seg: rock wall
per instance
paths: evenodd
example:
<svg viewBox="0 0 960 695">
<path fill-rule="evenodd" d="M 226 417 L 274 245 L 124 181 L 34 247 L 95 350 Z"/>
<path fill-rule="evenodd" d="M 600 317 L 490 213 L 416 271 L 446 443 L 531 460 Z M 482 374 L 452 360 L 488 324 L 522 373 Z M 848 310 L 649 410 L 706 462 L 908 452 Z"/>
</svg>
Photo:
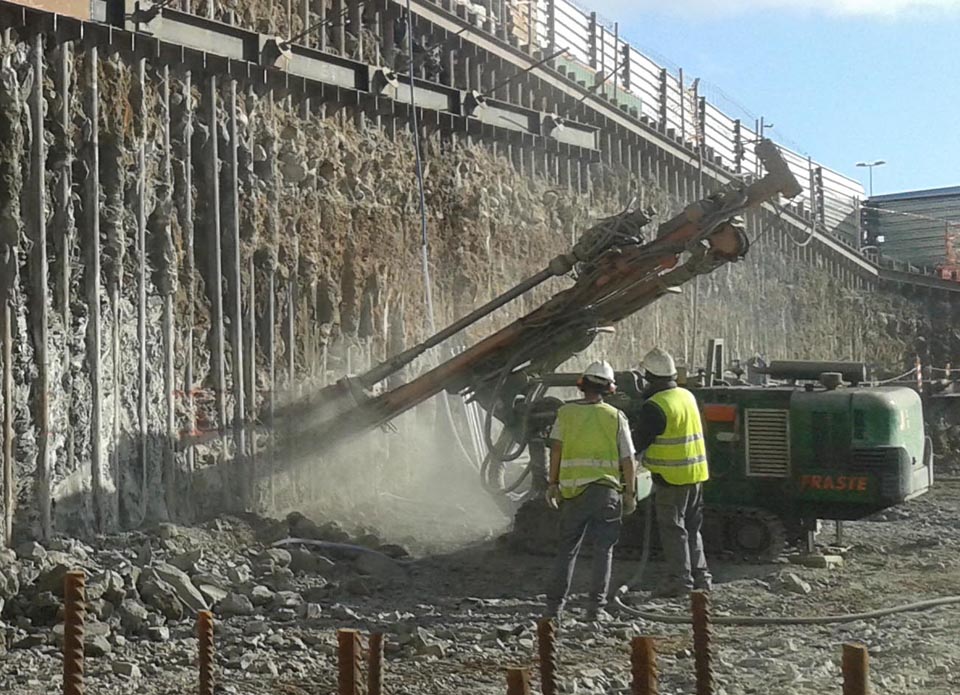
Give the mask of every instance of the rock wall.
<svg viewBox="0 0 960 695">
<path fill-rule="evenodd" d="M 311 109 L 267 91 L 142 63 L 134 56 L 80 52 L 70 44 L 38 46 L 15 37 L 3 42 L 0 75 L 0 257 L 0 289 L 12 304 L 12 358 L 15 504 L 14 535 L 25 537 L 53 532 L 88 533 L 168 518 L 193 519 L 225 506 L 284 511 L 310 498 L 315 506 L 358 504 L 340 488 L 385 472 L 402 444 L 376 435 L 327 471 L 270 473 L 270 440 L 253 422 L 271 398 L 281 401 L 369 365 L 425 336 L 428 328 L 413 144 L 404 122 L 366 123 L 349 110 Z M 780 246 L 771 216 L 755 215 L 749 222 L 755 245 L 745 261 L 720 271 L 636 317 L 571 362 L 578 363 L 601 354 L 619 366 L 631 366 L 656 343 L 699 365 L 708 336 L 727 338 L 731 358 L 749 356 L 862 359 L 895 372 L 920 355 L 938 364 L 960 355 L 956 308 L 884 292 L 859 293 L 841 285 L 821 264 L 798 262 L 790 239 Z M 635 192 L 667 217 L 682 205 L 634 173 L 595 166 L 588 191 L 578 195 L 546 179 L 522 177 L 486 146 L 432 136 L 423 142 L 429 261 L 435 325 L 442 326 L 545 265 L 597 217 L 619 211 Z M 231 431 L 241 391 L 256 455 L 238 464 L 233 437 L 214 438 L 184 449 L 190 437 Z M 555 280 L 464 334 L 465 343 L 524 313 L 565 284 Z M 432 402 L 401 426 L 443 428 L 442 409 Z M 46 272 L 40 262 L 39 219 L 46 223 Z M 407 371 L 412 374 L 445 356 L 434 350 Z M 422 485 L 422 474 L 406 470 L 406 485 Z M 389 494 L 395 477 L 386 476 L 375 493 Z M 361 458 L 375 462 L 369 473 L 355 473 Z M 39 153 L 43 176 L 31 169 L 31 153 Z"/>
</svg>

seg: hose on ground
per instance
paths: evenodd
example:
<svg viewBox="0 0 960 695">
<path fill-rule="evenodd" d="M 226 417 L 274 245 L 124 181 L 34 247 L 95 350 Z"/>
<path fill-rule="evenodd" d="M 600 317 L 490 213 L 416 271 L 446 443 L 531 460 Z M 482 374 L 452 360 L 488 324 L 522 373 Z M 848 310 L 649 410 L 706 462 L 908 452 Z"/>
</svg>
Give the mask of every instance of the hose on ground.
<svg viewBox="0 0 960 695">
<path fill-rule="evenodd" d="M 820 616 L 760 616 L 718 615 L 711 618 L 712 624 L 740 626 L 806 625 L 827 625 L 848 623 L 879 618 L 894 614 L 925 610 L 942 606 L 960 603 L 960 594 L 924 600 L 892 607 L 863 612 Z M 643 547 L 639 567 L 632 577 L 623 585 L 618 588 L 612 599 L 619 608 L 636 617 L 653 622 L 669 624 L 689 624 L 693 621 L 689 615 L 669 614 L 646 610 L 625 604 L 622 599 L 628 592 L 641 583 L 649 557 L 653 511 L 652 494 L 645 506 L 645 517 Z"/>
<path fill-rule="evenodd" d="M 396 558 L 377 550 L 354 544 L 319 540 L 315 539 L 289 537 L 272 543 L 270 547 L 280 547 L 290 545 L 302 545 L 311 546 L 327 550 L 351 553 L 356 555 L 360 555 L 364 554 L 378 556 L 388 559 L 398 564 L 405 564 L 414 561 L 408 558 Z"/>
<path fill-rule="evenodd" d="M 711 623 L 718 625 L 749 626 L 797 625 L 827 625 L 848 623 L 879 618 L 900 613 L 927 610 L 932 608 L 960 603 L 960 595 L 950 595 L 871 611 L 843 614 L 819 616 L 753 616 L 721 615 L 711 617 Z M 642 619 L 667 624 L 691 624 L 691 616 L 667 614 L 639 609 L 625 604 L 622 600 L 622 595 L 619 589 L 613 600 L 616 605 L 630 614 Z"/>
</svg>

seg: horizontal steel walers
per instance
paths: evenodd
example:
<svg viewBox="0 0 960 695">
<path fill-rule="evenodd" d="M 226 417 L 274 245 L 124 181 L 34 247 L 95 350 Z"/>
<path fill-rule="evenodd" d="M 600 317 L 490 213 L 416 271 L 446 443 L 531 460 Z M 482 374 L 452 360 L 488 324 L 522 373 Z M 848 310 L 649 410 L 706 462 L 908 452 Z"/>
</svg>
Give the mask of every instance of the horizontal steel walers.
<svg viewBox="0 0 960 695">
<path fill-rule="evenodd" d="M 388 109 L 401 117 L 411 105 L 409 76 L 305 46 L 286 43 L 281 39 L 166 7 L 128 0 L 118 8 L 117 1 L 94 0 L 93 16 L 103 20 L 89 22 L 0 0 L 0 26 L 53 33 L 61 41 L 79 40 L 88 45 L 100 45 L 188 69 L 223 74 L 333 102 L 340 106 L 365 106 L 381 111 Z M 551 114 L 492 99 L 422 79 L 415 79 L 413 101 L 437 127 L 555 152 L 586 161 L 599 160 L 598 128 L 563 119 Z"/>
</svg>

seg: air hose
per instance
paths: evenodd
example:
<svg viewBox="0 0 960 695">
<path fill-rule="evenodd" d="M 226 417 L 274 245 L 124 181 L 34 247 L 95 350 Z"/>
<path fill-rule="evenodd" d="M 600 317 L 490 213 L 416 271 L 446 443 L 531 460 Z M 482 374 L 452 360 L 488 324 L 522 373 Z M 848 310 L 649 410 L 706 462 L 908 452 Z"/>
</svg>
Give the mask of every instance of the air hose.
<svg viewBox="0 0 960 695">
<path fill-rule="evenodd" d="M 926 610 L 937 607 L 960 603 L 960 595 L 949 595 L 871 611 L 823 616 L 760 616 L 720 615 L 711 617 L 711 623 L 718 625 L 751 626 L 796 625 L 825 625 L 849 623 L 878 618 L 894 614 Z M 688 615 L 662 613 L 629 606 L 623 602 L 623 597 L 641 582 L 648 562 L 653 512 L 653 502 L 649 499 L 645 507 L 645 517 L 643 547 L 639 568 L 628 582 L 618 588 L 612 598 L 613 602 L 621 609 L 634 616 L 648 621 L 669 624 L 691 624 L 692 620 Z"/>
<path fill-rule="evenodd" d="M 711 617 L 711 623 L 719 625 L 752 626 L 797 625 L 826 625 L 848 623 L 879 618 L 889 615 L 907 612 L 926 610 L 936 607 L 960 603 L 960 596 L 952 595 L 910 603 L 878 610 L 854 613 L 819 616 L 748 616 L 726 615 Z M 691 624 L 691 616 L 667 614 L 639 609 L 624 604 L 621 597 L 625 587 L 621 587 L 613 598 L 618 607 L 639 618 L 655 622 L 670 624 Z"/>
</svg>

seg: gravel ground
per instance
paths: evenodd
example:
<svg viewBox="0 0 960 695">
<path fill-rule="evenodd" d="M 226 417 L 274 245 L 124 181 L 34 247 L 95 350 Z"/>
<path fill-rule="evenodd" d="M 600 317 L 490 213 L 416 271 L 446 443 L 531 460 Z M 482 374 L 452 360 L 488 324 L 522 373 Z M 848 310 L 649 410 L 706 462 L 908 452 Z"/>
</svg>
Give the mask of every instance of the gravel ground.
<svg viewBox="0 0 960 695">
<path fill-rule="evenodd" d="M 89 545 L 70 540 L 55 541 L 46 549 L 31 545 L 0 555 L 0 595 L 6 599 L 0 626 L 0 692 L 46 694 L 60 689 L 56 590 L 65 567 L 86 566 L 91 610 L 98 618 L 87 631 L 87 692 L 181 693 L 196 688 L 195 608 L 212 604 L 217 615 L 219 693 L 333 693 L 336 687 L 335 629 L 349 627 L 387 632 L 385 691 L 396 693 L 504 693 L 505 666 L 535 666 L 534 620 L 540 608 L 550 558 L 514 555 L 493 541 L 414 559 L 370 534 L 349 536 L 334 524 L 318 526 L 298 516 L 281 522 L 252 518 L 221 518 L 196 529 L 164 525 L 148 533 L 130 533 L 98 539 Z M 715 613 L 762 615 L 819 615 L 868 610 L 955 593 L 960 582 L 960 484 L 946 481 L 929 494 L 870 521 L 847 524 L 845 562 L 840 568 L 816 569 L 782 562 L 763 566 L 713 563 L 717 582 L 713 600 Z M 839 658 L 843 641 L 859 641 L 869 646 L 873 686 L 882 693 L 960 693 L 960 618 L 952 607 L 842 625 L 815 627 L 714 627 L 717 693 L 840 693 Z M 576 609 L 560 635 L 560 673 L 565 693 L 624 693 L 629 681 L 628 641 L 637 634 L 658 636 L 661 694 L 693 692 L 692 641 L 687 627 L 632 621 L 623 613 L 601 625 L 579 622 Z M 263 545 L 288 535 L 364 543 L 396 558 L 332 548 L 275 550 Z M 617 562 L 615 582 L 634 574 L 636 563 Z M 649 603 L 668 613 L 685 610 L 682 601 Z M 580 568 L 576 589 L 583 589 L 587 568 Z M 652 562 L 651 583 L 661 568 Z"/>
</svg>

